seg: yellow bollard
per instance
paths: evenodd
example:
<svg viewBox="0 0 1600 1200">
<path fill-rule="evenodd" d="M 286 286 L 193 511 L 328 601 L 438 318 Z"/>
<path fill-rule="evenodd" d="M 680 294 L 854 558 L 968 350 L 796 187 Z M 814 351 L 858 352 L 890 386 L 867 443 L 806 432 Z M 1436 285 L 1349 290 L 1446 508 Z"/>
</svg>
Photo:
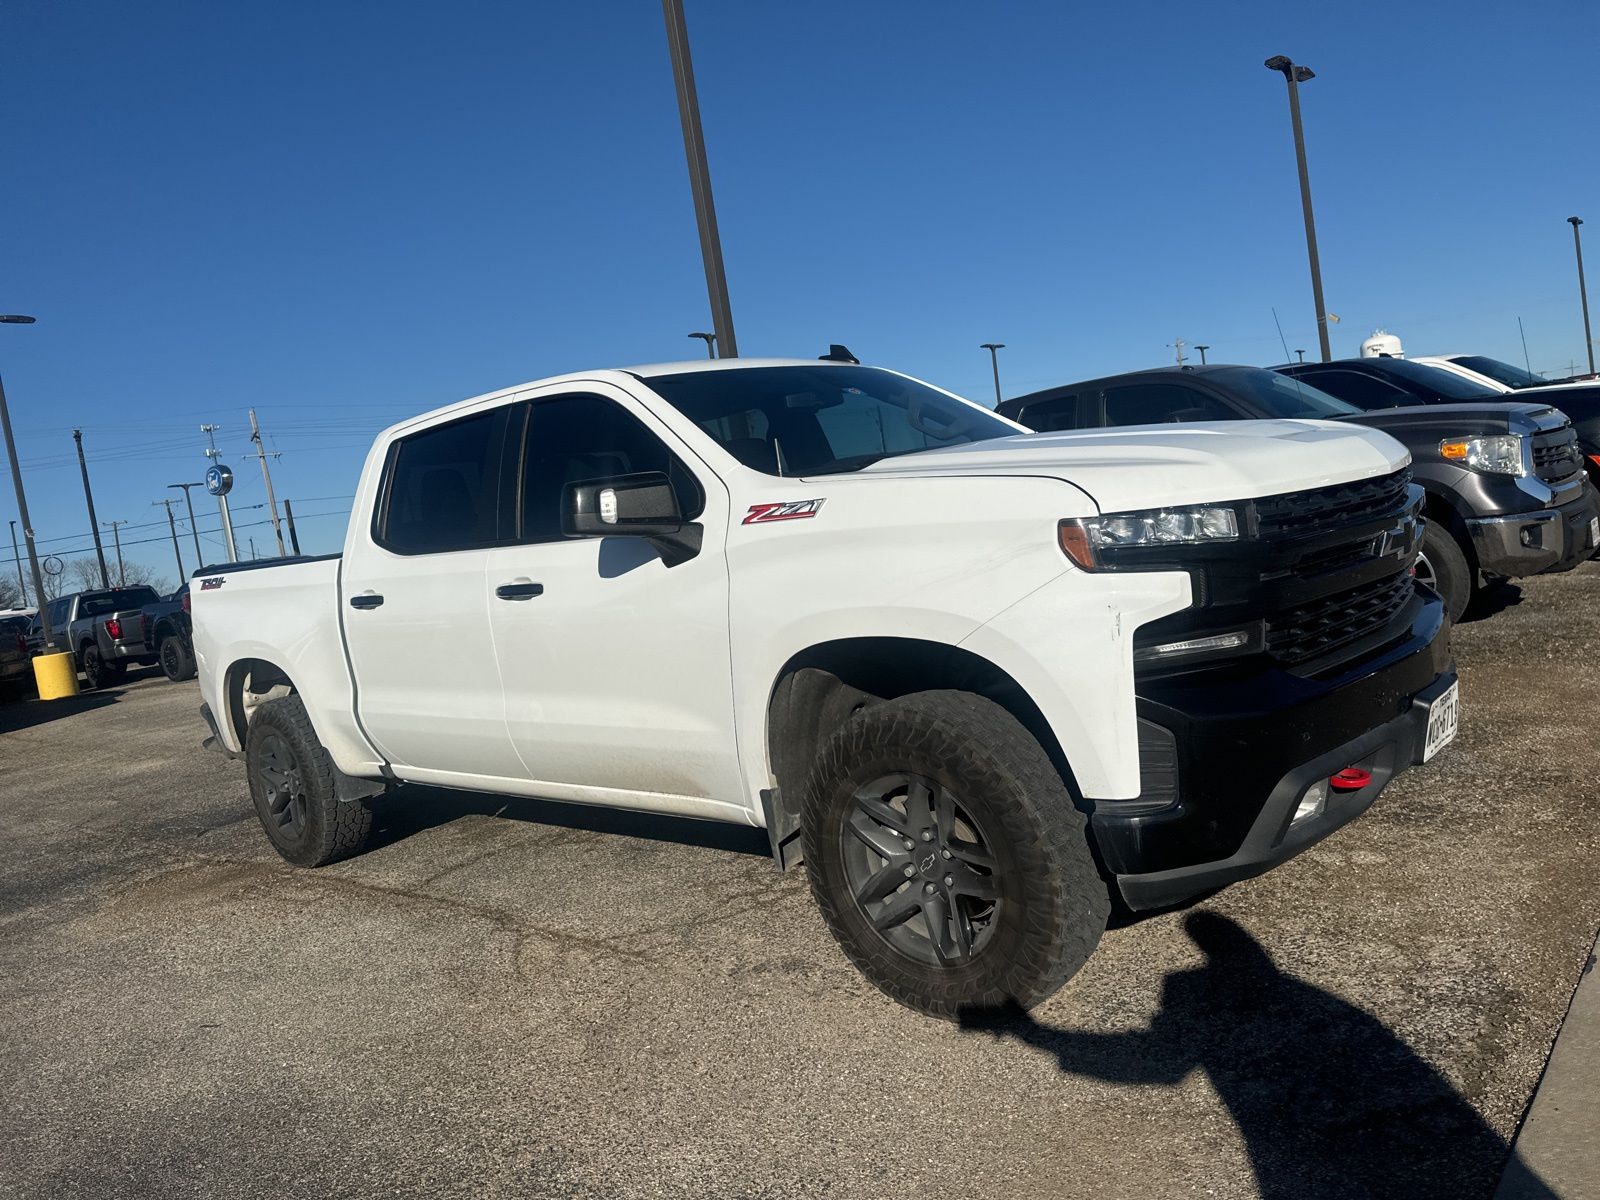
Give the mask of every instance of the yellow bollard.
<svg viewBox="0 0 1600 1200">
<path fill-rule="evenodd" d="M 44 653 L 32 660 L 39 698 L 44 701 L 74 696 L 79 693 L 76 657 L 72 652 Z"/>
</svg>

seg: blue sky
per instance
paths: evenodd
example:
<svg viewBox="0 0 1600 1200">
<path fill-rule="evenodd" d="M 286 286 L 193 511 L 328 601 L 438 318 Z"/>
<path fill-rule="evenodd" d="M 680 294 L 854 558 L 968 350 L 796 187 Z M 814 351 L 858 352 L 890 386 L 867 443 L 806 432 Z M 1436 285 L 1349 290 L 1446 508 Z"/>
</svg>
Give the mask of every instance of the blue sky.
<svg viewBox="0 0 1600 1200">
<path fill-rule="evenodd" d="M 1283 82 L 1261 60 L 1284 52 L 1319 72 L 1302 92 L 1335 354 L 1350 354 L 1376 325 L 1401 334 L 1410 353 L 1476 351 L 1521 362 L 1520 315 L 1536 371 L 1583 356 L 1568 214 L 1589 215 L 1600 292 L 1600 215 L 1593 80 L 1600 6 L 1585 2 L 1328 4 L 774 3 L 686 0 L 740 349 L 746 354 L 820 354 L 831 341 L 981 400 L 993 397 L 984 341 L 999 340 L 1006 393 L 1170 360 L 1173 339 L 1211 344 L 1211 361 L 1279 362 L 1276 306 L 1289 347 L 1316 348 Z M 8 131 L 0 147 L 0 311 L 37 314 L 33 328 L 0 327 L 0 355 L 42 550 L 73 551 L 90 545 L 69 429 L 83 427 L 100 518 L 127 520 L 128 553 L 174 575 L 161 509 L 166 484 L 203 473 L 201 421 L 218 422 L 240 525 L 265 518 L 245 410 L 254 405 L 275 449 L 277 494 L 294 498 L 307 551 L 335 550 L 369 436 L 390 421 L 471 394 L 570 369 L 694 357 L 709 319 L 660 8 L 654 0 L 603 0 L 585 5 L 482 3 L 9 2 L 0 9 L 0 90 Z M 215 526 L 214 505 L 197 492 L 203 529 Z M 16 516 L 7 480 L 0 521 Z"/>
</svg>

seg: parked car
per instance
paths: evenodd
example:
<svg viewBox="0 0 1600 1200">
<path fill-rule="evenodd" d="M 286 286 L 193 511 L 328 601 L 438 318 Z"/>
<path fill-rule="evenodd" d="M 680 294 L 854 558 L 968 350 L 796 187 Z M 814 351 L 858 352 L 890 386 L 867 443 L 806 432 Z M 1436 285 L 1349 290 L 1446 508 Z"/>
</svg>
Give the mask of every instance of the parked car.
<svg viewBox="0 0 1600 1200">
<path fill-rule="evenodd" d="M 1436 367 L 1504 393 L 1540 391 L 1551 388 L 1600 387 L 1600 380 L 1549 380 L 1526 369 L 1482 355 L 1445 355 L 1441 356 L 1418 356 L 1409 361 Z"/>
<path fill-rule="evenodd" d="M 186 580 L 172 595 L 140 610 L 144 644 L 152 649 L 167 678 L 176 682 L 193 678 L 196 672 L 192 646 L 189 584 Z"/>
<path fill-rule="evenodd" d="M 1480 571 L 1506 577 L 1569 569 L 1593 554 L 1600 535 L 1600 497 L 1583 481 L 1572 428 L 1561 413 L 1537 403 L 1509 403 L 1497 396 L 1471 404 L 1423 405 L 1415 394 L 1399 392 L 1379 377 L 1359 376 L 1363 387 L 1370 381 L 1377 398 L 1401 401 L 1403 406 L 1369 411 L 1320 390 L 1324 374 L 1294 378 L 1253 367 L 1214 364 L 1200 367 L 1167 367 L 1087 381 L 1008 400 L 999 407 L 1002 414 L 1038 430 L 1244 419 L 1332 419 L 1379 427 L 1411 450 L 1413 476 L 1425 491 L 1426 530 L 1416 567 L 1419 578 L 1444 596 L 1451 620 L 1459 619 L 1478 589 Z M 1500 458 L 1485 457 L 1484 446 L 1497 446 L 1504 452 Z M 1353 384 L 1343 388 L 1351 397 L 1367 394 Z"/>
<path fill-rule="evenodd" d="M 805 861 L 824 920 L 863 974 L 893 997 L 930 1014 L 1044 999 L 1078 969 L 1099 941 L 1114 894 L 1136 909 L 1164 906 L 1269 869 L 1363 812 L 1395 774 L 1429 758 L 1455 735 L 1458 695 L 1439 599 L 1411 579 L 1422 493 L 1407 479 L 1405 447 L 1375 429 L 1303 422 L 1244 424 L 1230 437 L 1203 428 L 1037 437 L 985 408 L 895 372 L 841 362 L 732 360 L 589 372 L 496 392 L 403 423 L 380 435 L 365 463 L 342 556 L 203 576 L 193 583 L 194 642 L 211 745 L 241 756 L 266 836 L 288 862 L 311 867 L 360 850 L 371 826 L 370 799 L 395 782 L 418 782 L 765 826 L 780 866 Z"/>
<path fill-rule="evenodd" d="M 124 588 L 89 590 L 58 597 L 49 603 L 49 616 L 59 644 L 77 654 L 77 665 L 91 689 L 108 686 L 121 680 L 129 664 L 148 665 L 156 661 L 154 647 L 145 643 L 142 607 L 160 602 L 160 595 L 150 586 L 137 585 Z M 43 625 L 36 622 L 31 639 L 34 653 L 43 652 Z"/>
<path fill-rule="evenodd" d="M 22 693 L 32 684 L 32 666 L 27 633 L 32 618 L 25 613 L 0 615 L 0 697 L 10 698 Z"/>
</svg>

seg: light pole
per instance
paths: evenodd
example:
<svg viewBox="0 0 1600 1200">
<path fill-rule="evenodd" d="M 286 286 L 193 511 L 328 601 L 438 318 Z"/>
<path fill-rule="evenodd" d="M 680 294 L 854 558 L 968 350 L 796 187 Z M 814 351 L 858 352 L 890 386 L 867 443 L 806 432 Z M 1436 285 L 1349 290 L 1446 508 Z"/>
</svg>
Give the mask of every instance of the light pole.
<svg viewBox="0 0 1600 1200">
<path fill-rule="evenodd" d="M 169 488 L 174 488 L 183 490 L 196 555 L 197 569 L 204 564 L 204 558 L 199 539 L 189 489 L 204 486 L 200 481 L 191 483 L 178 483 L 165 485 Z"/>
<path fill-rule="evenodd" d="M 3 431 L 24 537 L 29 553 L 30 567 L 45 646 L 56 648 L 56 637 L 50 618 L 43 581 L 22 478 L 19 467 L 9 413 L 2 380 L 0 380 L 0 427 Z M 37 320 L 31 315 L 0 315 L 0 324 L 31 325 Z"/>
<path fill-rule="evenodd" d="M 1297 354 L 1299 363 L 1304 363 L 1305 352 L 1306 353 L 1304 349 L 1296 349 L 1295 352 Z"/>
<path fill-rule="evenodd" d="M 1199 352 L 1202 361 L 1202 365 L 1206 365 L 1206 351 L 1210 348 L 1209 345 L 1203 344 L 1196 344 L 1195 349 Z"/>
<path fill-rule="evenodd" d="M 1591 333 L 1583 266 L 1579 228 L 1583 222 L 1579 217 L 1574 216 L 1567 219 L 1573 228 L 1584 325 L 1584 337 L 1587 354 L 1589 374 L 1595 374 L 1594 346 Z"/>
<path fill-rule="evenodd" d="M 990 351 L 994 380 L 996 407 L 1001 403 L 1001 391 L 998 370 L 998 361 L 997 354 L 998 350 L 1006 346 L 1002 343 L 984 343 L 979 347 Z"/>
<path fill-rule="evenodd" d="M 733 358 L 738 355 L 702 128 L 682 0 L 663 0 L 663 8 L 683 136 L 717 346 L 721 356 Z"/>
<path fill-rule="evenodd" d="M 1327 316 L 1324 304 L 1322 285 L 1297 85 L 1316 76 L 1310 68 L 1294 64 L 1287 56 L 1278 55 L 1266 60 L 1264 65 L 1269 69 L 1282 73 L 1286 79 L 1295 145 L 1310 270 L 1322 361 L 1331 361 L 1331 355 Z"/>
<path fill-rule="evenodd" d="M 716 357 L 715 350 L 715 344 L 717 337 L 715 333 L 705 332 L 693 332 L 686 336 L 692 339 L 699 339 L 704 341 L 706 345 L 708 359 L 713 359 Z"/>
</svg>

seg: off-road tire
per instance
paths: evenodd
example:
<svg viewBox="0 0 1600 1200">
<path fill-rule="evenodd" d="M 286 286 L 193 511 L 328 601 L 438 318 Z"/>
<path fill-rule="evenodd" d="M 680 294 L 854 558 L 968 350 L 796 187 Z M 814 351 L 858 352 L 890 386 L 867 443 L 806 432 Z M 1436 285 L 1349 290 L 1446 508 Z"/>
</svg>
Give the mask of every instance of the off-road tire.
<svg viewBox="0 0 1600 1200">
<path fill-rule="evenodd" d="M 252 801 L 269 840 L 284 859 L 299 868 L 321 866 L 358 853 L 366 843 L 372 827 L 372 812 L 367 800 L 340 801 L 337 796 L 333 763 L 315 734 L 300 697 L 293 695 L 265 702 L 253 711 L 245 741 L 245 758 Z"/>
<path fill-rule="evenodd" d="M 890 997 L 918 1011 L 946 1019 L 1043 1002 L 1081 968 L 1098 944 L 1110 911 L 1109 893 L 1088 846 L 1085 821 L 1043 749 L 1017 720 L 996 703 L 963 691 L 928 691 L 868 706 L 839 727 L 820 750 L 804 791 L 802 818 L 805 859 L 814 897 L 831 932 L 861 973 Z M 909 956 L 875 928 L 850 885 L 845 846 L 858 789 L 895 772 L 917 775 L 950 792 L 983 828 L 995 862 L 993 874 L 1000 895 L 987 940 L 957 965 L 927 963 Z"/>
<path fill-rule="evenodd" d="M 1449 530 L 1437 522 L 1429 521 L 1426 525 L 1420 552 L 1432 570 L 1436 589 L 1444 599 L 1448 618 L 1452 624 L 1458 622 L 1477 592 L 1476 577 L 1465 553 Z M 1427 569 L 1419 562 L 1419 570 Z"/>
<path fill-rule="evenodd" d="M 126 667 L 124 663 L 106 661 L 96 646 L 91 645 L 84 648 L 81 654 L 81 667 L 89 689 L 94 690 L 112 686 L 121 681 L 126 676 Z"/>
<path fill-rule="evenodd" d="M 196 667 L 192 652 L 182 637 L 176 634 L 172 634 L 161 641 L 158 651 L 158 660 L 164 673 L 169 680 L 176 682 L 184 681 L 195 677 Z"/>
</svg>

